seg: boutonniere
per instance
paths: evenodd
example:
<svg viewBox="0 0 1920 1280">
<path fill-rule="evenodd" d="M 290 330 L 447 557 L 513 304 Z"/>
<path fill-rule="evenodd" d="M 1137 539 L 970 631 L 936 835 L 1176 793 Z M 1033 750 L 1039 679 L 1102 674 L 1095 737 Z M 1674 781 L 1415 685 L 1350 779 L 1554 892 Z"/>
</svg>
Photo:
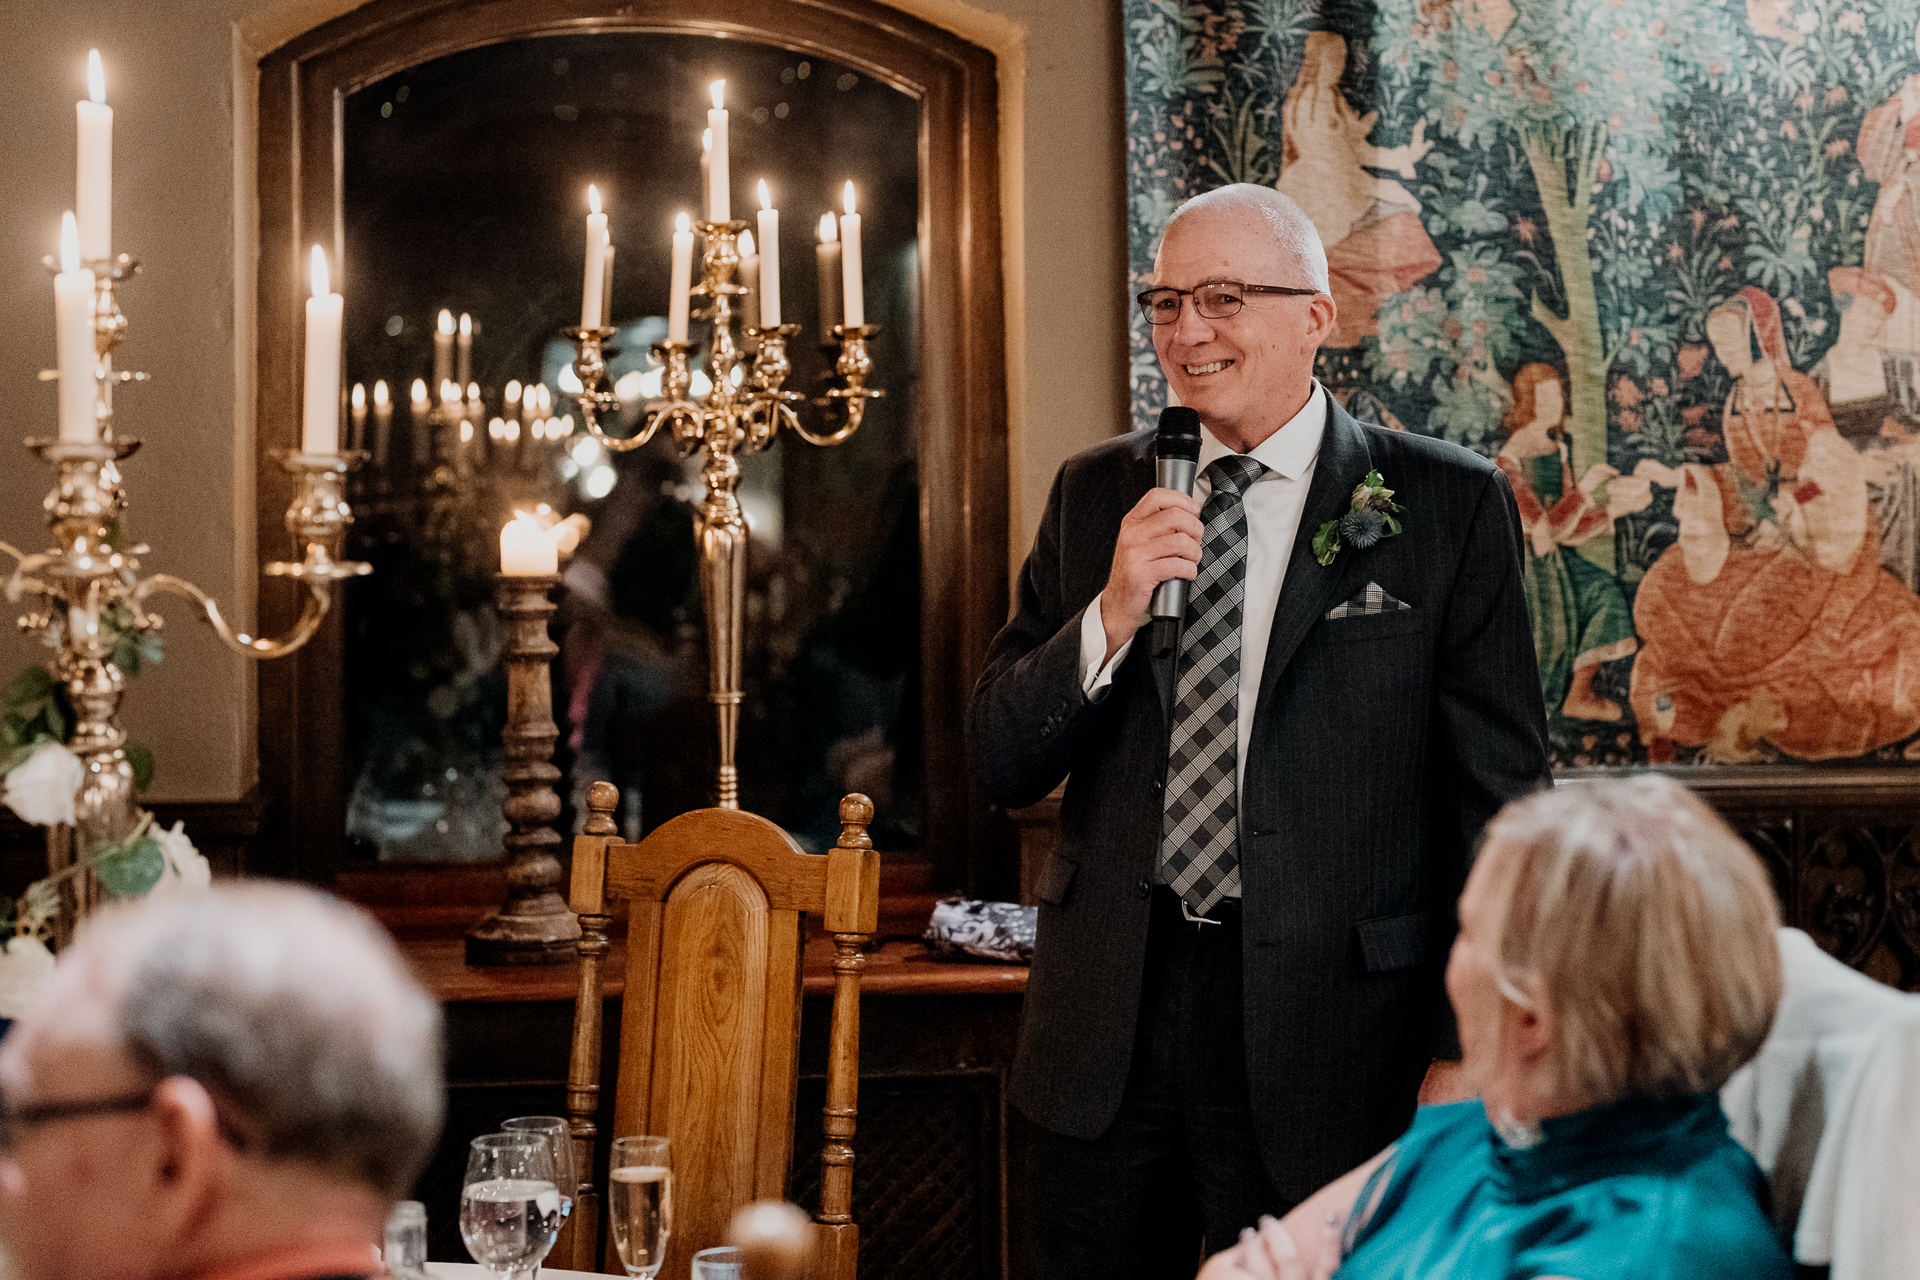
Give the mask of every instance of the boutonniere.
<svg viewBox="0 0 1920 1280">
<path fill-rule="evenodd" d="M 1319 565 L 1330 566 L 1344 545 L 1350 545 L 1359 550 L 1370 548 L 1383 538 L 1401 533 L 1401 525 L 1394 515 L 1404 509 L 1392 500 L 1394 490 L 1386 488 L 1381 473 L 1371 469 L 1353 491 L 1349 510 L 1341 517 L 1323 522 L 1312 541 L 1312 550 Z"/>
</svg>

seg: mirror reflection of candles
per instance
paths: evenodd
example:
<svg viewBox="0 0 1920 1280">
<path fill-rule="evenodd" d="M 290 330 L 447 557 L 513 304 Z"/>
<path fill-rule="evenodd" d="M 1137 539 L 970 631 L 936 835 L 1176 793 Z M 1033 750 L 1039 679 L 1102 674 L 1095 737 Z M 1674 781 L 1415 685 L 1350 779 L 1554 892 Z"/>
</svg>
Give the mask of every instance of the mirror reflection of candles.
<svg viewBox="0 0 1920 1280">
<path fill-rule="evenodd" d="M 592 516 L 592 530 L 556 558 L 554 695 L 565 831 L 584 810 L 584 787 L 602 777 L 621 786 L 624 835 L 712 802 L 713 732 L 693 524 L 704 490 L 697 456 L 683 460 L 667 438 L 615 454 L 584 433 L 567 327 L 607 330 L 607 377 L 620 406 L 600 423 L 613 436 L 633 435 L 664 388 L 648 346 L 663 340 L 689 343 L 691 399 L 711 394 L 699 221 L 743 218 L 734 322 L 769 328 L 794 314 L 822 319 L 789 342 L 790 390 L 817 397 L 833 377 L 833 325 L 874 323 L 873 357 L 893 395 L 871 403 L 859 434 L 832 449 L 783 438 L 765 453 L 742 454 L 739 499 L 751 531 L 740 758 L 741 805 L 783 825 L 807 848 L 833 844 L 838 798 L 851 789 L 874 795 L 890 852 L 922 847 L 918 439 L 919 103 L 855 71 L 747 41 L 613 33 L 508 41 L 425 62 L 348 94 L 343 108 L 345 253 L 357 268 L 345 318 L 346 374 L 375 390 L 361 445 L 376 456 L 350 483 L 358 521 L 349 550 L 380 570 L 354 587 L 347 608 L 348 834 L 356 856 L 409 862 L 498 858 L 500 730 L 506 709 L 490 580 L 505 567 L 515 511 Z M 828 212 L 820 273 L 782 273 L 780 206 Z M 378 384 L 407 388 L 406 405 L 382 412 Z"/>
</svg>

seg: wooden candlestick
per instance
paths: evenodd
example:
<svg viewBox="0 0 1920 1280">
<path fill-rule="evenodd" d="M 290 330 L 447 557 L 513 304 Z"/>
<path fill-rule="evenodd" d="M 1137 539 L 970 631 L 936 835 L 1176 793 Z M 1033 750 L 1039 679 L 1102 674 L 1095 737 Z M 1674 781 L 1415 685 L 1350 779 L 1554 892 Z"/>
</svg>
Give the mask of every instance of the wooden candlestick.
<svg viewBox="0 0 1920 1280">
<path fill-rule="evenodd" d="M 506 836 L 508 901 L 468 932 L 466 939 L 466 962 L 475 965 L 560 963 L 574 959 L 581 934 L 579 923 L 558 891 L 564 874 L 556 852 L 562 838 L 551 825 L 562 809 L 554 787 L 562 775 L 550 761 L 559 731 L 553 719 L 550 661 L 559 651 L 548 635 L 548 619 L 557 611 L 548 594 L 560 582 L 556 575 L 496 575 L 496 603 L 503 626 L 502 651 L 508 670 L 508 718 L 502 735 L 505 749 L 502 775 L 509 793 L 502 809 L 512 829 Z"/>
</svg>

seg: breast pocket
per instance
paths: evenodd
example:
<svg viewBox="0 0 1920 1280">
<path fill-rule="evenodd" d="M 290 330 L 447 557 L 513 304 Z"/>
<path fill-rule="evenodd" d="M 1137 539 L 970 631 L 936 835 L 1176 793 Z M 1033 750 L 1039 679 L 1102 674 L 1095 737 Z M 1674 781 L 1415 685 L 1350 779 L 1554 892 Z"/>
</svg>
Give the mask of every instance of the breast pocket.
<svg viewBox="0 0 1920 1280">
<path fill-rule="evenodd" d="M 1324 644 L 1355 643 L 1417 633 L 1425 630 L 1427 614 L 1422 609 L 1411 608 L 1371 615 L 1362 615 L 1323 619 L 1316 632 L 1316 638 Z"/>
</svg>

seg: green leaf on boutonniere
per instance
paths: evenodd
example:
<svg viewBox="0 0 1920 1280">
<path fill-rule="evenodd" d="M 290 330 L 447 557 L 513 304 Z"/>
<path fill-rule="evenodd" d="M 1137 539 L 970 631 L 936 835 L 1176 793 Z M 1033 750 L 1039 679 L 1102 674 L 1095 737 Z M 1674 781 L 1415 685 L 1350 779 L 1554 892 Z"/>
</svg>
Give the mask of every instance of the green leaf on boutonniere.
<svg viewBox="0 0 1920 1280">
<path fill-rule="evenodd" d="M 135 790 L 145 792 L 151 784 L 155 769 L 155 759 L 151 750 L 143 745 L 127 741 L 124 747 L 124 754 L 132 770 Z"/>
<path fill-rule="evenodd" d="M 1317 561 L 1322 567 L 1330 566 L 1341 548 L 1340 520 L 1329 520 L 1322 524 L 1312 539 L 1312 550 Z"/>
</svg>

